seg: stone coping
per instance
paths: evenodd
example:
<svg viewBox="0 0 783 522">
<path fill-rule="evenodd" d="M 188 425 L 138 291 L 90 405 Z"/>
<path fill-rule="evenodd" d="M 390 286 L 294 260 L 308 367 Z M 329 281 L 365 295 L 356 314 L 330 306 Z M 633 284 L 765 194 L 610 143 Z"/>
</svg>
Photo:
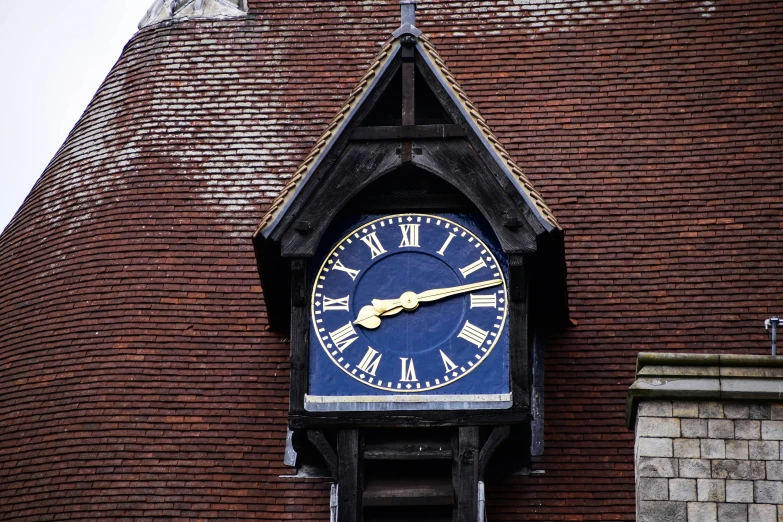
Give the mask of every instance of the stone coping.
<svg viewBox="0 0 783 522">
<path fill-rule="evenodd" d="M 629 388 L 626 405 L 625 420 L 627 428 L 633 429 L 639 402 L 643 400 L 673 399 L 688 400 L 750 400 L 783 401 L 783 357 L 767 355 L 648 353 L 638 353 L 635 382 Z"/>
</svg>

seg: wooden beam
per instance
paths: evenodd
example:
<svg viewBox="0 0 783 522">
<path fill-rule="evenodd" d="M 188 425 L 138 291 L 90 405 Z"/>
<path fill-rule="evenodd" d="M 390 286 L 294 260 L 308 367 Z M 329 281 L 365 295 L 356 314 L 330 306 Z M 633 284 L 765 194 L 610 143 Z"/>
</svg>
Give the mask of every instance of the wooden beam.
<svg viewBox="0 0 783 522">
<path fill-rule="evenodd" d="M 496 450 L 509 435 L 511 430 L 509 426 L 496 426 L 493 430 L 485 443 L 481 449 L 479 456 L 478 471 L 478 480 L 483 480 L 488 464 Z"/>
<path fill-rule="evenodd" d="M 309 184 L 301 190 L 311 193 L 306 197 L 299 197 L 292 201 L 293 207 L 287 212 L 292 222 L 290 228 L 280 229 L 281 256 L 286 257 L 309 257 L 314 255 L 320 243 L 321 237 L 332 220 L 348 201 L 374 180 L 400 166 L 400 160 L 397 143 L 375 141 L 373 142 L 354 142 L 348 145 L 329 173 L 321 173 L 323 176 Z M 304 234 L 295 230 L 293 225 L 298 222 L 308 222 L 312 228 Z"/>
<path fill-rule="evenodd" d="M 452 449 L 450 445 L 436 442 L 408 441 L 388 441 L 371 444 L 365 440 L 365 447 L 363 453 L 364 460 L 424 460 L 451 459 L 453 454 Z"/>
<path fill-rule="evenodd" d="M 338 483 L 338 522 L 362 522 L 362 491 L 363 487 L 362 466 L 360 452 L 359 430 L 355 429 L 338 430 L 338 460 L 339 464 Z"/>
<path fill-rule="evenodd" d="M 289 411 L 293 414 L 299 414 L 304 413 L 304 398 L 308 388 L 309 342 L 309 322 L 307 290 L 308 286 L 307 263 L 306 259 L 291 259 L 291 313 L 290 346 L 291 377 L 290 388 L 290 402 Z"/>
<path fill-rule="evenodd" d="M 325 460 L 330 470 L 332 477 L 335 482 L 339 482 L 339 468 L 337 455 L 322 431 L 318 430 L 307 430 L 307 436 L 312 445 L 317 449 L 319 453 Z"/>
<path fill-rule="evenodd" d="M 452 427 L 468 425 L 481 426 L 492 425 L 523 424 L 529 421 L 529 408 L 513 408 L 506 409 L 468 411 L 464 410 L 446 411 L 426 411 L 427 417 L 422 416 L 422 412 L 342 412 L 320 413 L 307 412 L 303 414 L 289 414 L 289 428 L 294 429 L 323 429 L 360 428 L 378 428 L 401 427 L 411 428 L 422 427 Z"/>
<path fill-rule="evenodd" d="M 458 428 L 455 444 L 456 451 L 453 472 L 453 484 L 456 495 L 456 502 L 453 520 L 457 522 L 476 522 L 478 513 L 478 471 L 479 449 L 479 428 L 474 426 Z"/>
<path fill-rule="evenodd" d="M 445 78 L 439 77 L 427 64 L 425 60 L 421 55 L 417 54 L 416 59 L 417 66 L 422 78 L 454 122 L 463 125 L 466 129 L 476 127 L 475 132 L 468 132 L 467 138 L 484 164 L 484 168 L 492 172 L 503 185 L 508 195 L 514 199 L 515 205 L 523 211 L 527 222 L 536 236 L 545 232 L 543 225 L 539 222 L 517 188 L 512 185 L 511 181 L 507 179 L 502 166 L 495 159 L 491 150 L 485 146 L 483 141 L 479 137 L 479 131 L 473 119 L 454 102 L 449 95 Z"/>
<path fill-rule="evenodd" d="M 408 476 L 404 477 L 377 477 L 367 483 L 363 493 L 363 506 L 416 506 L 439 505 L 452 505 L 454 501 L 454 490 L 450 481 L 447 476 L 438 479 L 428 476 Z"/>
<path fill-rule="evenodd" d="M 349 143 L 353 129 L 359 126 L 366 117 L 373 110 L 401 66 L 401 58 L 398 53 L 389 63 L 374 89 L 370 91 L 364 101 L 347 124 L 347 127 L 330 141 L 328 148 L 323 151 L 324 157 L 318 160 L 320 165 L 312 173 L 322 175 L 331 170 L 342 156 Z M 309 197 L 313 191 L 318 191 L 318 183 L 306 184 L 303 188 L 300 182 L 301 193 L 291 202 L 292 208 L 279 217 L 280 221 L 269 233 L 266 240 L 280 241 L 285 230 L 293 227 L 292 222 L 298 219 L 298 209 L 309 204 Z M 399 162 L 399 154 L 394 158 Z"/>
<path fill-rule="evenodd" d="M 466 135 L 463 129 L 459 125 L 453 124 L 432 124 L 430 125 L 412 125 L 390 126 L 360 127 L 356 129 L 352 136 L 352 140 L 407 140 L 430 139 L 438 139 L 464 137 Z"/>
<path fill-rule="evenodd" d="M 510 372 L 513 398 L 515 406 L 529 409 L 530 395 L 530 370 L 528 336 L 528 293 L 527 276 L 524 256 L 519 254 L 511 254 L 509 258 L 509 300 L 508 304 L 509 316 Z"/>
<path fill-rule="evenodd" d="M 415 44 L 416 40 L 407 35 L 402 41 L 402 122 L 403 126 L 410 126 L 415 125 Z M 412 143 L 409 139 L 402 142 L 401 159 L 403 164 L 412 162 Z"/>
<path fill-rule="evenodd" d="M 416 143 L 421 152 L 415 156 L 413 164 L 446 180 L 471 200 L 491 225 L 504 251 L 508 253 L 527 253 L 536 251 L 537 245 L 536 238 L 528 224 L 524 219 L 524 214 L 504 191 L 470 145 L 467 139 L 454 139 L 450 140 L 423 140 Z M 517 217 L 523 222 L 521 226 L 510 228 L 505 225 L 511 217 Z"/>
</svg>

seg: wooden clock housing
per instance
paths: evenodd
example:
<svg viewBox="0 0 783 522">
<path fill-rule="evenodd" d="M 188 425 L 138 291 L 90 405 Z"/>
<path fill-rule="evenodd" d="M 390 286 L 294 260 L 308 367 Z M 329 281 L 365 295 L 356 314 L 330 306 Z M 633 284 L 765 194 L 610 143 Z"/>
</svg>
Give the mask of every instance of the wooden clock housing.
<svg viewBox="0 0 783 522">
<path fill-rule="evenodd" d="M 526 449 L 541 427 L 542 408 L 534 385 L 543 383 L 542 346 L 550 330 L 568 322 L 562 229 L 541 197 L 496 138 L 429 41 L 410 23 L 400 28 L 378 54 L 366 74 L 263 219 L 253 238 L 271 329 L 291 336 L 291 376 L 289 426 L 301 451 L 307 452 L 305 440 L 316 448 L 340 486 L 340 520 L 361 520 L 362 502 L 373 504 L 362 485 L 362 440 L 371 440 L 376 428 L 453 430 L 455 520 L 475 520 L 475 491 L 493 452 L 509 435 L 515 439 L 514 459 L 503 459 L 523 467 L 530 455 Z M 303 405 L 308 388 L 310 277 L 317 250 L 330 226 L 340 217 L 394 212 L 462 213 L 480 215 L 488 223 L 509 262 L 508 322 L 510 350 L 510 376 L 513 404 L 509 409 L 465 410 L 308 412 Z"/>
</svg>

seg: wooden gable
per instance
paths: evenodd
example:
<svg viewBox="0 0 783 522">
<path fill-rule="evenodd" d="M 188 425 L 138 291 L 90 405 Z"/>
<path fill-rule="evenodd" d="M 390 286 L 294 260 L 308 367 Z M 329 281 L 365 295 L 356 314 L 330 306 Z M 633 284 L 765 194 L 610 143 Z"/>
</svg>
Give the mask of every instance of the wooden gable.
<svg viewBox="0 0 783 522">
<path fill-rule="evenodd" d="M 436 178 L 452 189 L 453 195 L 470 201 L 489 223 L 506 253 L 527 256 L 529 267 L 538 267 L 537 284 L 547 287 L 540 300 L 548 315 L 558 323 L 567 319 L 563 231 L 540 195 L 503 147 L 455 79 L 431 43 L 414 27 L 402 27 L 373 60 L 367 72 L 262 220 L 254 236 L 254 244 L 271 326 L 273 330 L 288 332 L 291 298 L 288 274 L 290 263 L 284 259 L 307 259 L 313 256 L 327 229 L 340 213 L 378 185 L 397 186 L 408 185 L 427 176 Z"/>
</svg>

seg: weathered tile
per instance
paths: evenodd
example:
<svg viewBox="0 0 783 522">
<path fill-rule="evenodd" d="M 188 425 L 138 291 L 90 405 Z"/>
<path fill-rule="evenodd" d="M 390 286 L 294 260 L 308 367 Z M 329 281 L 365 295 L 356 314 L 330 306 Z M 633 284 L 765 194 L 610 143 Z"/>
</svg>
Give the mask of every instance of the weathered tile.
<svg viewBox="0 0 783 522">
<path fill-rule="evenodd" d="M 668 479 L 669 495 L 669 499 L 673 501 L 696 501 L 697 499 L 696 479 Z"/>
<path fill-rule="evenodd" d="M 721 439 L 734 439 L 734 421 L 730 420 L 716 419 L 708 419 L 708 435 L 710 438 Z"/>
<path fill-rule="evenodd" d="M 756 420 L 737 420 L 735 423 L 735 438 L 738 439 L 754 440 L 760 438 L 760 421 Z"/>
<path fill-rule="evenodd" d="M 637 473 L 639 477 L 667 477 L 672 478 L 678 476 L 678 466 L 677 459 L 669 458 L 647 457 L 640 457 L 637 469 Z"/>
<path fill-rule="evenodd" d="M 767 504 L 752 504 L 748 506 L 748 522 L 769 522 L 774 521 L 777 511 L 775 505 Z"/>
<path fill-rule="evenodd" d="M 685 478 L 710 478 L 711 474 L 710 461 L 705 459 L 679 459 L 679 476 Z"/>
<path fill-rule="evenodd" d="M 765 478 L 766 472 L 764 461 L 730 460 L 717 460 L 712 463 L 712 478 L 726 478 L 738 480 L 759 480 Z"/>
<path fill-rule="evenodd" d="M 726 459 L 732 459 L 747 460 L 749 456 L 749 448 L 747 440 L 733 440 L 729 441 L 726 441 Z"/>
<path fill-rule="evenodd" d="M 647 438 L 643 437 L 638 439 L 638 455 L 642 457 L 672 457 L 673 455 L 672 438 Z"/>
<path fill-rule="evenodd" d="M 752 460 L 779 460 L 780 454 L 780 444 L 776 441 L 749 441 L 749 458 Z"/>
<path fill-rule="evenodd" d="M 687 504 L 687 512 L 688 522 L 717 522 L 717 507 L 715 503 L 709 502 L 693 502 Z"/>
<path fill-rule="evenodd" d="M 680 437 L 680 419 L 673 418 L 639 417 L 637 422 L 636 433 L 637 437 Z"/>
<path fill-rule="evenodd" d="M 770 419 L 771 415 L 771 409 L 769 404 L 750 404 L 750 419 L 765 420 Z"/>
<path fill-rule="evenodd" d="M 673 456 L 680 458 L 700 458 L 700 443 L 698 439 L 681 439 L 673 439 Z"/>
<path fill-rule="evenodd" d="M 783 503 L 783 482 L 779 481 L 759 480 L 754 482 L 754 498 L 756 503 L 763 504 L 779 504 Z"/>
<path fill-rule="evenodd" d="M 721 479 L 697 479 L 697 493 L 699 502 L 725 502 L 726 498 L 725 491 L 725 480 Z"/>
<path fill-rule="evenodd" d="M 783 462 L 779 461 L 770 461 L 766 463 L 766 478 L 769 480 L 783 480 Z"/>
<path fill-rule="evenodd" d="M 681 429 L 682 437 L 689 438 L 704 438 L 708 436 L 708 427 L 706 419 L 681 419 Z"/>
<path fill-rule="evenodd" d="M 722 403 L 718 402 L 700 402 L 699 405 L 699 418 L 723 418 L 723 407 Z"/>
<path fill-rule="evenodd" d="M 748 513 L 747 505 L 743 504 L 728 504 L 722 503 L 717 505 L 718 511 L 718 522 L 747 522 L 747 511 Z"/>
<path fill-rule="evenodd" d="M 686 502 L 655 501 L 639 501 L 639 513 L 638 522 L 659 522 L 663 521 L 670 522 L 687 522 L 686 507 Z"/>
<path fill-rule="evenodd" d="M 727 480 L 726 483 L 726 502 L 743 503 L 753 503 L 753 481 Z"/>
<path fill-rule="evenodd" d="M 642 417 L 672 417 L 672 405 L 671 401 L 644 401 L 639 404 L 637 416 Z"/>
<path fill-rule="evenodd" d="M 724 403 L 724 414 L 725 418 L 730 419 L 748 419 L 750 415 L 750 406 L 746 403 Z"/>
<path fill-rule="evenodd" d="M 700 442 L 700 449 L 702 458 L 713 459 L 722 459 L 726 458 L 725 451 L 725 441 L 720 439 L 702 439 Z"/>
<path fill-rule="evenodd" d="M 783 421 L 761 421 L 761 438 L 765 440 L 783 440 Z"/>
<path fill-rule="evenodd" d="M 669 500 L 669 479 L 665 478 L 640 478 L 637 486 L 637 490 L 640 500 Z"/>
<path fill-rule="evenodd" d="M 672 401 L 672 412 L 673 416 L 678 417 L 698 418 L 699 414 L 698 402 Z"/>
</svg>

